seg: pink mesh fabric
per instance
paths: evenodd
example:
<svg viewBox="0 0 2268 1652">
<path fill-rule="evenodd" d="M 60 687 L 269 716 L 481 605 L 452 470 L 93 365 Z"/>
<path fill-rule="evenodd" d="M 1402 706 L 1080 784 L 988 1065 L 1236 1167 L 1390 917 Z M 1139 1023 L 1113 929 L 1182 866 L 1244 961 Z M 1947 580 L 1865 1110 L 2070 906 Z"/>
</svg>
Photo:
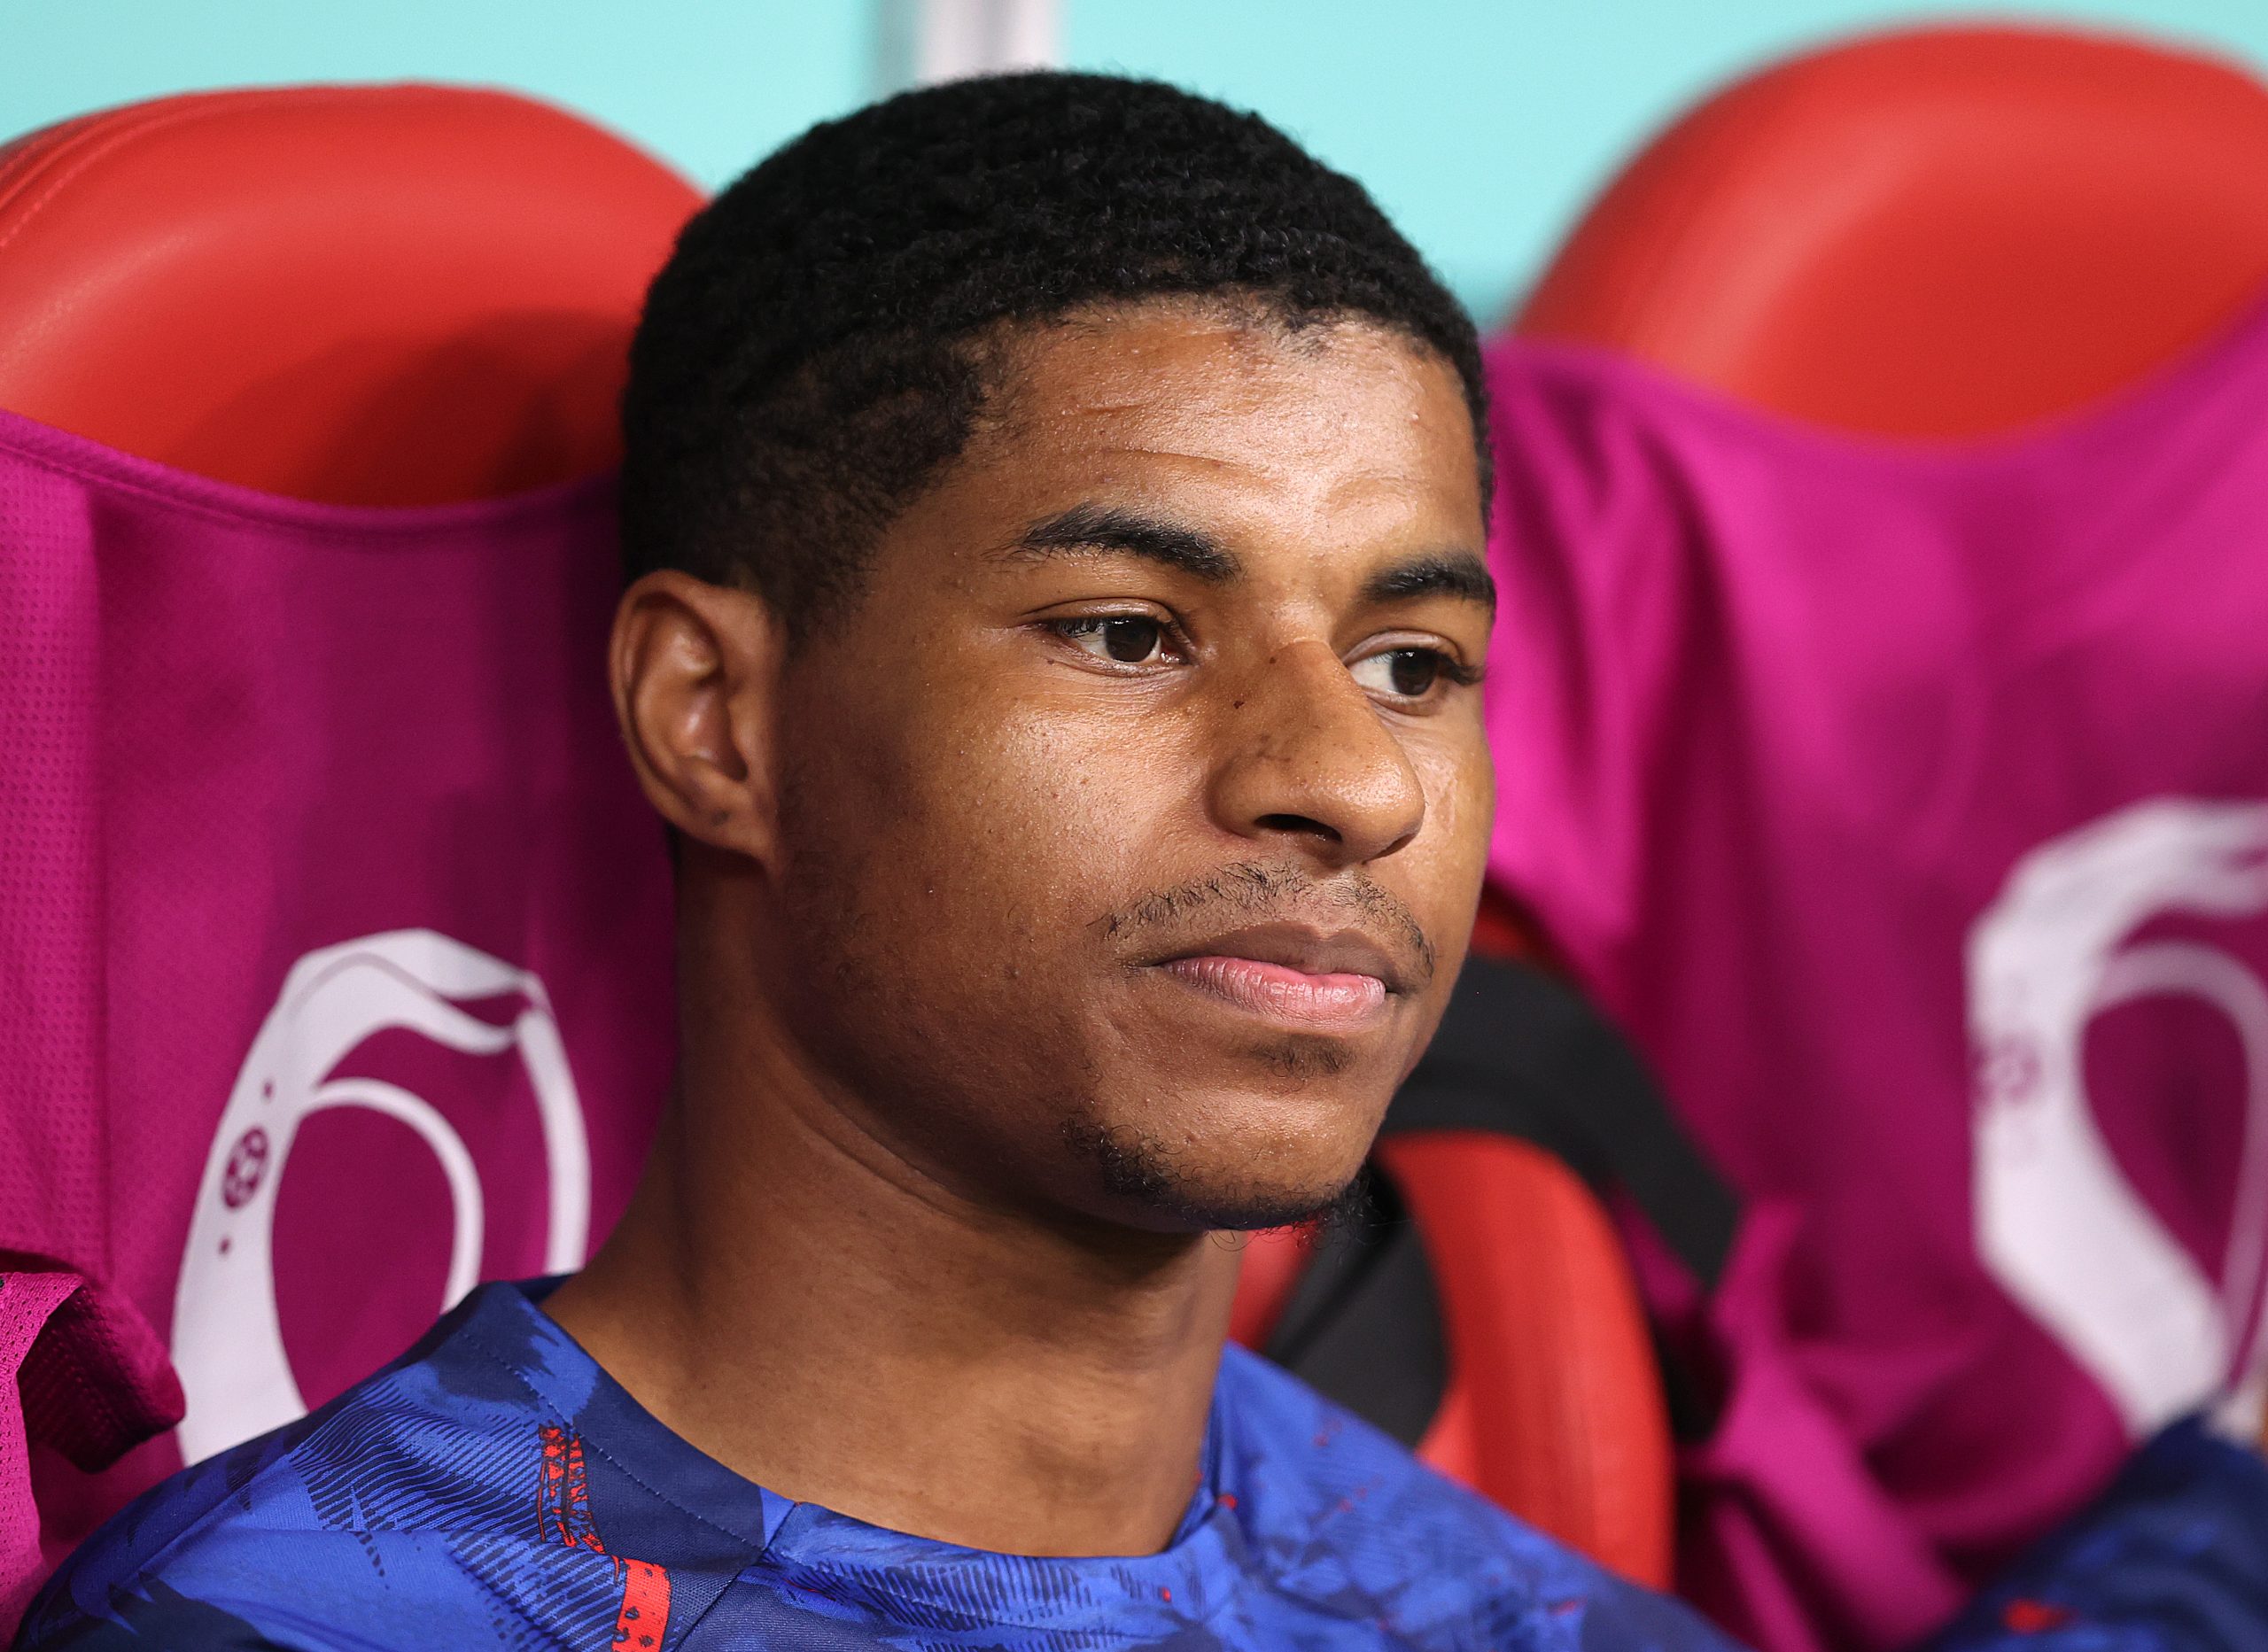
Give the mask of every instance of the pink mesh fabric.
<svg viewBox="0 0 2268 1652">
<path fill-rule="evenodd" d="M 167 1425 L 168 1351 L 187 1392 L 186 1449 L 208 1451 L 321 1401 L 409 1345 L 467 1281 L 577 1264 L 625 1203 L 670 1073 L 669 888 L 663 840 L 621 757 L 603 684 L 603 641 L 618 581 L 610 486 L 603 481 L 478 505 L 399 511 L 317 508 L 202 481 L 2 414 L 0 422 L 0 1250 L 83 1278 L 21 1371 L 50 1551 L 180 1458 L 172 1446 L 117 1453 Z M 19 1467 L 24 1430 L 12 1410 L 0 1447 Z"/>
<path fill-rule="evenodd" d="M 1723 1422 L 1691 1456 L 1685 1578 L 1705 1605 L 1773 1652 L 1910 1641 L 2022 1545 L 2089 1499 L 2141 1432 L 2241 1387 L 2237 1410 L 2256 1415 L 2268 1165 L 2268 310 L 2204 356 L 2110 408 L 2036 437 L 1962 450 L 1868 446 L 1761 419 L 1604 356 L 1510 342 L 1490 355 L 1501 493 L 1491 551 L 1503 596 L 1486 690 L 1500 786 L 1491 874 L 1537 911 L 1587 986 L 1645 1050 L 1692 1131 L 1748 1199 L 1749 1219 L 1716 1298 L 1680 1328 L 1725 1379 Z M 1679 1293 L 1657 1276 L 1656 1305 L 1674 1318 Z"/>
<path fill-rule="evenodd" d="M 43 1573 L 39 1516 L 33 1495 L 24 1405 L 18 1386 L 18 1373 L 56 1307 L 78 1287 L 76 1276 L 55 1272 L 0 1272 L 0 1633 L 12 1633 L 18 1618 Z"/>
</svg>

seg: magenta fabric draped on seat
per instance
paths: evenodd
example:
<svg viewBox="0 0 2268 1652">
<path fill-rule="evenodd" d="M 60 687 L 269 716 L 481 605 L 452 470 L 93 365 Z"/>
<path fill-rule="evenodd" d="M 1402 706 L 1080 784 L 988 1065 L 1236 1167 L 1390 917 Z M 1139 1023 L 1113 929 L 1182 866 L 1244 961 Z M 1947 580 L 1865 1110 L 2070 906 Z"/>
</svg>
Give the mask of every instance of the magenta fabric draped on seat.
<svg viewBox="0 0 2268 1652">
<path fill-rule="evenodd" d="M 315 507 L 203 481 L 0 414 L 0 1367 L 20 1371 L 21 1406 L 0 1406 L 0 1609 L 27 1582 L 27 1487 L 37 1485 L 49 1558 L 156 1474 L 295 1415 L 402 1350 L 475 1280 L 573 1267 L 623 1206 L 670 1074 L 669 882 L 661 829 L 635 792 L 607 706 L 602 649 L 617 583 L 611 485 L 603 480 L 494 502 L 401 511 Z M 177 1431 L 92 1473 L 181 1412 Z"/>
<path fill-rule="evenodd" d="M 1491 555 L 1503 592 L 1486 690 L 1500 788 L 1491 875 L 1535 912 L 1584 984 L 1651 1057 L 1687 1124 L 1747 1201 L 1727 1277 L 1705 1304 L 1654 1256 L 1648 1292 L 1724 1387 L 1720 1423 L 1686 1458 L 1692 1509 L 1681 1570 L 1704 1604 L 1766 1648 L 1891 1647 L 1930 1627 L 2008 1555 L 2101 1488 L 2135 1439 L 2203 1405 L 2257 1428 L 2263 1251 L 2268 1248 L 2268 311 L 2205 353 L 2105 410 L 2016 440 L 1932 449 L 1844 439 L 1744 411 L 1604 353 L 1506 341 L 1490 354 L 1501 487 Z"/>
</svg>

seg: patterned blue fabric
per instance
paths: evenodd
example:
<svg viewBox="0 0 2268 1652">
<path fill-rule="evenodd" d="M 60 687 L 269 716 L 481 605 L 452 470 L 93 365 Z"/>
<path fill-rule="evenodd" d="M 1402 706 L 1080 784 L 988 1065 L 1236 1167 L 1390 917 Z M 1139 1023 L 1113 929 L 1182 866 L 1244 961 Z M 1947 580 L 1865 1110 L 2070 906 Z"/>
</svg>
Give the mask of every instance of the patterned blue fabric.
<svg viewBox="0 0 2268 1652">
<path fill-rule="evenodd" d="M 371 1652 L 479 1648 L 617 1652 L 764 1648 L 804 1652 L 981 1648 L 1047 1652 L 1163 1646 L 1207 1652 L 1393 1648 L 1403 1652 L 1720 1652 L 1726 1643 L 1680 1607 L 1629 1587 L 1416 1464 L 1401 1448 L 1260 1360 L 1230 1348 L 1216 1391 L 1200 1491 L 1166 1551 L 1135 1558 L 1036 1559 L 982 1553 L 890 1532 L 765 1492 L 705 1456 L 646 1413 L 540 1310 L 528 1288 L 493 1284 L 477 1292 L 402 1361 L 299 1423 L 185 1471 L 128 1509 L 82 1550 L 35 1604 L 18 1645 L 27 1652 L 278 1648 Z M 2179 1571 L 2215 1543 L 2221 1511 L 2181 1501 L 2218 1475 L 2253 1521 L 2225 1533 L 2198 1624 L 2262 1628 L 2261 1579 L 2268 1571 L 2268 1469 L 2198 1438 L 2140 1493 L 2159 1561 Z M 1987 1602 L 1959 1647 L 2020 1646 L 2029 1652 L 2268 1645 L 2268 1640 L 2143 1640 L 2022 1594 Z M 2120 1566 L 2083 1537 L 2063 1562 L 2095 1585 Z"/>
<path fill-rule="evenodd" d="M 2257 1453 L 2229 1445 L 2193 1420 L 2166 1430 L 2130 1463 L 2105 1498 L 1982 1596 L 1938 1641 L 1945 1652 L 2261 1652 L 2268 1648 L 2268 1465 Z"/>
</svg>

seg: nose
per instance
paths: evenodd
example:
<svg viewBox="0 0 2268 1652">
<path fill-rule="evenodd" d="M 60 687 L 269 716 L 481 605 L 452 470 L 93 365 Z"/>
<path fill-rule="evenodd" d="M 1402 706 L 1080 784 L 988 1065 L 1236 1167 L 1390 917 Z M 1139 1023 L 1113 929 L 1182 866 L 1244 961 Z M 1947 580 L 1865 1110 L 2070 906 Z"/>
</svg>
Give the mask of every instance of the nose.
<svg viewBox="0 0 2268 1652">
<path fill-rule="evenodd" d="M 1223 751 L 1214 771 L 1211 803 L 1218 824 L 1239 835 L 1304 854 L 1335 871 L 1393 855 L 1415 837 L 1425 818 L 1425 802 L 1422 783 L 1400 740 L 1332 650 L 1318 640 L 1285 648 L 1244 679 L 1224 708 Z"/>
</svg>

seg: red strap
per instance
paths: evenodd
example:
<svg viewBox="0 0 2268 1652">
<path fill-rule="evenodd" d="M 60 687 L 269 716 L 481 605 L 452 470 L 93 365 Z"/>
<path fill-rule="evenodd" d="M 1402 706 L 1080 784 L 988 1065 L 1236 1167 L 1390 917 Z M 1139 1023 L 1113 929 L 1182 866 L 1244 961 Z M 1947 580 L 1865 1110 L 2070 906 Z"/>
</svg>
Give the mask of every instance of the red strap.
<svg viewBox="0 0 2268 1652">
<path fill-rule="evenodd" d="M 1398 1136 L 1379 1142 L 1377 1157 L 1399 1187 L 1416 1222 L 1440 1291 L 1451 1375 L 1449 1392 L 1418 1454 L 1542 1530 L 1641 1585 L 1666 1589 L 1671 1579 L 1674 1469 L 1666 1406 L 1643 1312 L 1618 1236 L 1607 1214 L 1573 1171 L 1541 1148 L 1490 1132 L 1439 1130 Z"/>
</svg>

